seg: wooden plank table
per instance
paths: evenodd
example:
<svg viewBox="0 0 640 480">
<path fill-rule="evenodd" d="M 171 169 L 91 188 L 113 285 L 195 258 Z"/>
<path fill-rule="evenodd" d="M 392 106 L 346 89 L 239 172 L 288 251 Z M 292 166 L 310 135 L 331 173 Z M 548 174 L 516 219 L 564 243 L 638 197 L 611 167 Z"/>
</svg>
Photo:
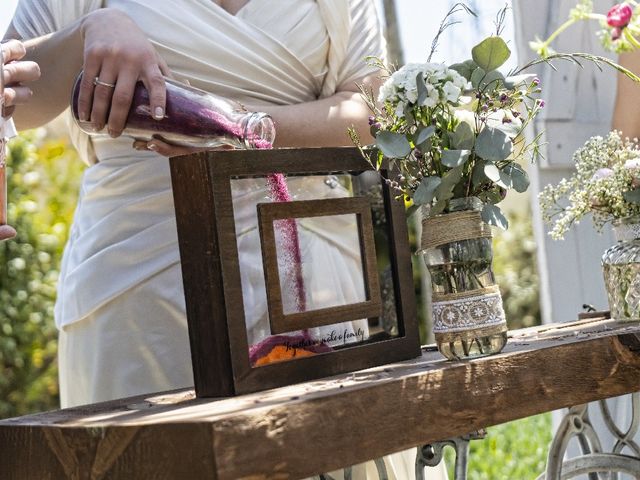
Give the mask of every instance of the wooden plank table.
<svg viewBox="0 0 640 480">
<path fill-rule="evenodd" d="M 618 324 L 610 320 L 594 319 L 515 331 L 502 354 L 470 361 L 445 362 L 432 347 L 424 347 L 421 358 L 321 380 L 239 397 L 220 399 L 195 399 L 192 390 L 161 393 L 0 421 L 0 479 L 57 479 L 294 479 L 344 467 L 417 445 L 461 435 L 477 429 L 568 406 L 640 390 L 640 324 Z"/>
</svg>

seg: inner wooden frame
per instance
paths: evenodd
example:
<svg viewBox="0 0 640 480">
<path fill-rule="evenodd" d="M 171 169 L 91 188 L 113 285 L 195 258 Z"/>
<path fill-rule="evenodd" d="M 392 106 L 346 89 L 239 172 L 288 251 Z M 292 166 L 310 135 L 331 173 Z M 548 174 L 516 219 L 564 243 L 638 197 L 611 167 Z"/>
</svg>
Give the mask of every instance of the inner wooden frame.
<svg viewBox="0 0 640 480">
<path fill-rule="evenodd" d="M 274 171 L 289 175 L 326 175 L 346 173 L 355 175 L 372 170 L 357 148 L 336 148 L 286 149 L 241 151 L 211 151 L 171 158 L 171 171 L 196 394 L 201 397 L 228 396 L 272 388 L 404 360 L 420 355 L 420 347 L 409 245 L 404 207 L 381 177 L 382 193 L 386 217 L 390 260 L 398 325 L 398 337 L 356 344 L 340 350 L 254 368 L 250 363 L 231 187 L 232 180 L 239 178 L 265 178 Z"/>
<path fill-rule="evenodd" d="M 345 197 L 338 198 L 257 204 L 258 220 L 261 242 L 266 292 L 271 334 L 282 334 L 298 330 L 381 316 L 382 312 L 382 302 L 378 277 L 374 235 L 370 201 L 364 197 Z M 366 301 L 286 314 L 283 307 L 274 222 L 278 220 L 354 214 L 356 215 Z"/>
</svg>

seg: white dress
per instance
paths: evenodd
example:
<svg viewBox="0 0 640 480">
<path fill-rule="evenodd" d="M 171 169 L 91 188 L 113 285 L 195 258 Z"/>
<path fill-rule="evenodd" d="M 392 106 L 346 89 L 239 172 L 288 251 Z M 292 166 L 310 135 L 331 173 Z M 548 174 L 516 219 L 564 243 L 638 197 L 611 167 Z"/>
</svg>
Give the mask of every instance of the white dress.
<svg viewBox="0 0 640 480">
<path fill-rule="evenodd" d="M 60 332 L 59 353 L 61 403 L 65 407 L 193 385 L 184 299 L 168 160 L 152 152 L 133 151 L 131 139 L 100 136 L 89 139 L 72 128 L 72 137 L 89 166 L 84 174 L 79 200 L 62 265 L 55 315 Z M 374 71 L 363 60 L 368 55 L 382 56 L 384 47 L 373 0 L 251 0 L 234 16 L 210 0 L 21 0 L 13 24 L 25 40 L 61 29 L 92 10 L 103 7 L 122 9 L 145 31 L 178 80 L 188 80 L 193 86 L 245 103 L 255 105 L 284 105 L 301 103 L 332 95 L 340 88 Z M 387 461 L 393 479 L 413 478 L 414 451 Z M 255 342 L 265 335 L 260 328 L 260 310 L 265 308 L 263 298 L 247 300 L 257 321 L 250 332 Z M 238 242 L 250 261 L 256 239 L 250 234 Z M 263 277 L 247 269 L 243 270 L 243 290 L 250 288 L 251 279 Z M 242 194 L 264 196 L 261 186 Z M 311 188 L 292 183 L 291 190 Z M 338 190 L 326 195 L 341 195 Z"/>
</svg>

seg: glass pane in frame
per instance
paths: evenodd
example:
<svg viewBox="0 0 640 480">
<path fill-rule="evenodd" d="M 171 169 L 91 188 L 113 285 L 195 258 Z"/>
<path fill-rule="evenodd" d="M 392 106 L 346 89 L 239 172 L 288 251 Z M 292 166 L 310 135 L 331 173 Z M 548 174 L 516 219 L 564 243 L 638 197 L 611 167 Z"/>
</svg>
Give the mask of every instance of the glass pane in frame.
<svg viewBox="0 0 640 480">
<path fill-rule="evenodd" d="M 388 224 L 382 196 L 381 178 L 374 171 L 325 175 L 290 175 L 274 182 L 272 176 L 231 178 L 231 185 L 246 325 L 251 365 L 258 366 L 330 352 L 365 344 L 396 338 L 403 334 L 398 327 L 398 314 L 390 258 Z M 368 220 L 372 224 L 375 255 L 376 296 L 381 300 L 372 314 L 364 308 L 362 316 L 316 326 L 274 331 L 271 322 L 262 254 L 264 249 L 260 239 L 258 215 L 258 204 L 330 199 L 359 198 L 366 199 Z M 297 230 L 303 273 L 307 264 L 315 266 L 302 275 L 305 285 L 312 284 L 317 273 L 322 285 L 332 285 L 334 292 L 333 299 L 313 301 L 313 294 L 321 294 L 322 288 L 311 287 L 311 295 L 305 291 L 304 308 L 295 299 L 295 288 L 286 288 L 277 260 L 275 269 L 279 287 L 282 292 L 283 315 L 288 316 L 304 311 L 316 312 L 333 307 L 363 306 L 370 297 L 364 278 L 363 257 L 361 249 L 353 247 L 361 243 L 361 233 L 356 226 L 356 214 L 348 214 L 284 219 Z M 280 258 L 292 254 L 283 252 L 286 242 L 275 241 L 276 249 L 280 248 Z M 335 299 L 350 289 L 356 290 L 340 301 Z M 332 262 L 343 263 L 337 267 Z M 276 220 L 274 231 L 278 232 Z"/>
</svg>

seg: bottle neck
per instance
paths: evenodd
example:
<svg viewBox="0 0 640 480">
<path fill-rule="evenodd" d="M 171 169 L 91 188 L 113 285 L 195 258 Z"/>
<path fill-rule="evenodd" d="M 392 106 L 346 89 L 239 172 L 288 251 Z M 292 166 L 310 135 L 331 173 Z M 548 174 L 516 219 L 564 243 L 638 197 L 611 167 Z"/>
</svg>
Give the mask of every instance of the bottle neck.
<svg viewBox="0 0 640 480">
<path fill-rule="evenodd" d="M 242 122 L 244 144 L 246 149 L 272 149 L 275 138 L 275 127 L 272 119 L 268 114 L 261 112 L 253 112 L 246 115 Z"/>
</svg>

